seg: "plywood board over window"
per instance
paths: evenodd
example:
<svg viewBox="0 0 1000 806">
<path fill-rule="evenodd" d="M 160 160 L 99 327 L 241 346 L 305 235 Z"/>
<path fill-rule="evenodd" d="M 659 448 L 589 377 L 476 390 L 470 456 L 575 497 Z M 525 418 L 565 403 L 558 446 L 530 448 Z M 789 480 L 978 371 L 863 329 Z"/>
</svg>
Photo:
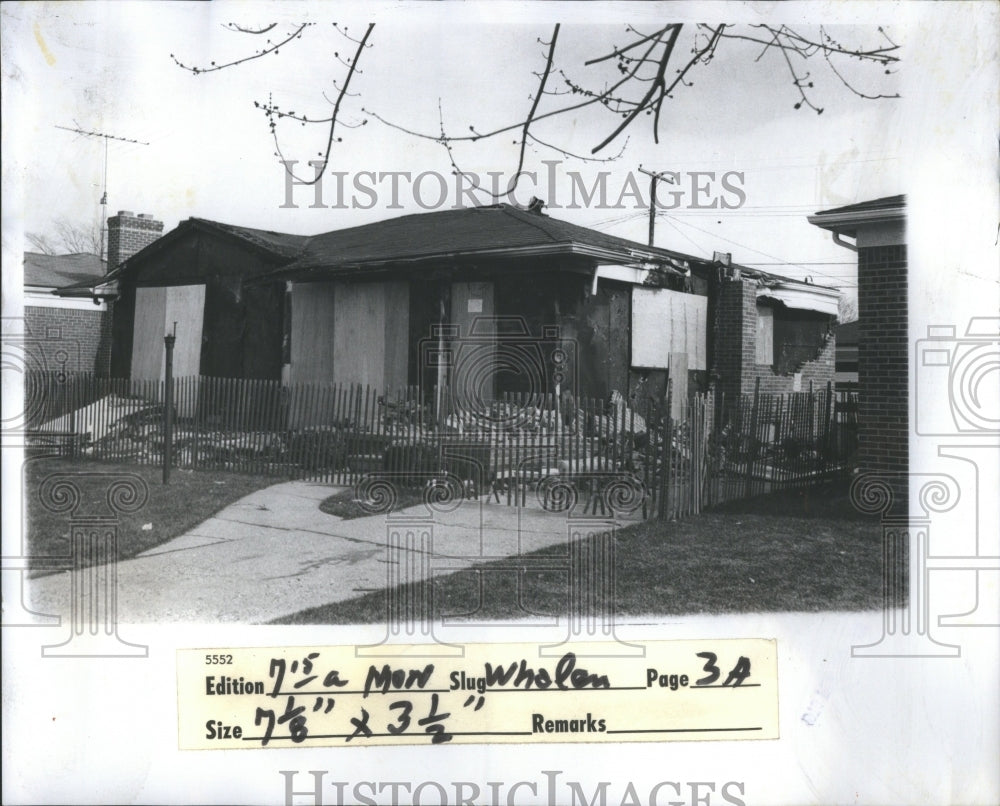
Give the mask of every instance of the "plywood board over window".
<svg viewBox="0 0 1000 806">
<path fill-rule="evenodd" d="M 394 393 L 406 383 L 409 322 L 409 290 L 405 282 L 335 282 L 295 283 L 292 287 L 290 349 L 291 363 L 289 376 L 292 383 L 327 383 L 368 385 L 382 392 Z"/>
<path fill-rule="evenodd" d="M 368 385 L 380 391 L 394 393 L 407 383 L 407 349 L 409 304 L 408 285 L 402 281 L 361 283 L 337 282 L 336 286 L 333 340 L 332 344 L 333 378 L 336 383 Z"/>
<path fill-rule="evenodd" d="M 757 303 L 757 317 L 755 363 L 772 365 L 774 361 L 774 310 L 771 306 Z"/>
<path fill-rule="evenodd" d="M 493 400 L 496 388 L 496 375 L 501 369 L 498 360 L 496 337 L 494 286 L 492 282 L 454 282 L 451 286 L 451 302 L 450 323 L 457 327 L 458 338 L 451 344 L 451 365 L 446 381 L 451 387 L 454 403 L 460 407 L 475 410 L 485 401 Z"/>
<path fill-rule="evenodd" d="M 135 321 L 138 327 L 134 328 L 131 375 L 132 379 L 151 380 L 162 380 L 165 369 L 164 363 L 165 349 L 163 338 L 177 324 L 173 361 L 173 373 L 175 377 L 195 376 L 200 374 L 200 361 L 204 312 L 205 285 L 195 285 L 160 287 L 144 287 L 136 289 Z"/>
<path fill-rule="evenodd" d="M 670 369 L 670 353 L 682 353 L 688 356 L 688 369 L 695 370 L 706 370 L 707 297 L 665 289 L 634 288 L 632 292 L 631 340 L 632 366 L 637 368 Z"/>
<path fill-rule="evenodd" d="M 292 384 L 319 383 L 330 383 L 334 381 L 334 369 L 333 352 L 336 287 L 333 282 L 294 283 L 291 290 L 291 321 L 289 342 L 290 368 L 289 377 Z"/>
</svg>

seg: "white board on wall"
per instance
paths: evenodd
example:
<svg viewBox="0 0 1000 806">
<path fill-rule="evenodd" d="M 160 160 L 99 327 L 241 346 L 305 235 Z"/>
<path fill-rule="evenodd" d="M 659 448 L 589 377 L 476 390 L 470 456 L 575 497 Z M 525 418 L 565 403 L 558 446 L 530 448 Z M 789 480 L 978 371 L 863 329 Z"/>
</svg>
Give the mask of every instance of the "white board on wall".
<svg viewBox="0 0 1000 806">
<path fill-rule="evenodd" d="M 165 372 L 165 358 L 164 336 L 173 331 L 173 322 L 177 322 L 173 367 L 175 377 L 197 376 L 200 372 L 200 360 L 204 311 L 205 285 L 195 285 L 160 287 L 142 287 L 136 289 L 131 378 L 137 380 L 162 380 Z"/>
<path fill-rule="evenodd" d="M 665 289 L 645 288 L 634 288 L 632 292 L 631 336 L 632 366 L 638 368 L 669 369 L 669 353 L 685 353 L 688 357 L 688 369 L 707 370 L 706 336 L 707 332 L 707 297 Z"/>
</svg>

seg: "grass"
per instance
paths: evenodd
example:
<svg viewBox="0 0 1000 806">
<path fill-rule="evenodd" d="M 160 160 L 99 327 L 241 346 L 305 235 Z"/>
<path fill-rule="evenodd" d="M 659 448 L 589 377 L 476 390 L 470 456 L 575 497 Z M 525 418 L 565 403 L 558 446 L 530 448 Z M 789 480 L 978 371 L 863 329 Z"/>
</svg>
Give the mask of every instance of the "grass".
<svg viewBox="0 0 1000 806">
<path fill-rule="evenodd" d="M 218 471 L 206 472 L 172 469 L 169 486 L 162 484 L 162 469 L 158 467 L 116 464 L 83 460 L 72 461 L 58 458 L 40 458 L 26 462 L 24 496 L 26 504 L 26 546 L 30 566 L 39 574 L 46 568 L 53 569 L 52 557 L 69 557 L 71 550 L 69 532 L 70 512 L 55 513 L 43 506 L 38 494 L 44 478 L 56 473 L 69 473 L 80 492 L 79 515 L 94 512 L 108 514 L 105 497 L 109 479 L 92 476 L 87 473 L 135 474 L 143 478 L 148 486 L 148 500 L 136 513 L 120 515 L 118 525 L 118 558 L 128 559 L 164 543 L 185 532 L 215 514 L 221 509 L 254 491 L 275 484 L 274 479 Z M 66 563 L 58 563 L 61 571 Z"/>
<path fill-rule="evenodd" d="M 348 488 L 332 495 L 321 502 L 319 507 L 322 512 L 344 519 L 351 519 L 371 516 L 373 513 L 364 509 L 358 502 L 354 488 Z M 423 503 L 423 489 L 402 489 L 399 494 L 390 511 L 395 511 Z"/>
<path fill-rule="evenodd" d="M 832 484 L 805 492 L 780 493 L 737 503 L 678 522 L 648 521 L 622 530 L 616 534 L 616 611 L 621 616 L 740 612 L 852 610 L 874 609 L 881 606 L 881 531 L 878 520 L 862 516 L 850 507 L 846 484 Z M 554 567 L 566 547 L 557 545 L 516 559 L 477 565 L 470 569 L 434 578 L 434 618 L 474 613 L 475 620 L 498 620 L 567 613 L 568 585 L 566 573 Z M 380 591 L 290 615 L 274 623 L 315 624 L 375 623 L 385 620 L 387 591 Z"/>
</svg>

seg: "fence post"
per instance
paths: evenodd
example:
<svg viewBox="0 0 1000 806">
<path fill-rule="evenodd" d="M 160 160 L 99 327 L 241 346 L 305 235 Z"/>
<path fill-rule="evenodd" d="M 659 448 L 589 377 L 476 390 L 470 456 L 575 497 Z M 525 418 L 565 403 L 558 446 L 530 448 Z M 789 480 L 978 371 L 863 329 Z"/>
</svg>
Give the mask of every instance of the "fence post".
<svg viewBox="0 0 1000 806">
<path fill-rule="evenodd" d="M 748 498 L 753 496 L 753 475 L 755 464 L 755 447 L 754 443 L 757 437 L 757 431 L 759 411 L 760 393 L 760 377 L 756 377 L 753 401 L 751 413 L 750 437 L 748 444 L 748 451 L 746 467 L 745 490 L 744 496 Z"/>
<path fill-rule="evenodd" d="M 78 439 L 77 430 L 77 418 L 76 401 L 72 395 L 76 388 L 70 390 L 70 397 L 71 403 L 69 407 L 69 433 L 68 454 L 70 459 L 75 459 L 76 457 Z M 77 379 L 70 377 L 68 383 L 72 383 Z"/>
<path fill-rule="evenodd" d="M 670 487 L 672 483 L 672 452 L 673 434 L 672 403 L 672 380 L 668 378 L 667 385 L 664 438 L 661 454 L 660 498 L 658 504 L 658 518 L 663 519 L 668 519 L 670 515 Z"/>
<path fill-rule="evenodd" d="M 163 483 L 168 485 L 169 481 L 172 456 L 173 420 L 172 416 L 173 390 L 173 352 L 176 339 L 176 321 L 174 327 L 173 333 L 164 336 L 165 354 L 164 406 L 163 435 Z"/>
<path fill-rule="evenodd" d="M 825 405 L 823 449 L 823 471 L 827 472 L 831 470 L 835 462 L 833 457 L 832 430 L 833 402 L 833 383 L 828 380 L 827 385 Z"/>
</svg>

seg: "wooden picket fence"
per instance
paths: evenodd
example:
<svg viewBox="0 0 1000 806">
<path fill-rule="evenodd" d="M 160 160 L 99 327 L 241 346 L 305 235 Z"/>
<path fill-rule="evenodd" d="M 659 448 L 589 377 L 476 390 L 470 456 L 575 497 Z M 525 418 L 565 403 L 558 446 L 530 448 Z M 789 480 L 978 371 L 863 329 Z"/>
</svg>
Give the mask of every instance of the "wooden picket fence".
<svg viewBox="0 0 1000 806">
<path fill-rule="evenodd" d="M 173 380 L 172 464 L 184 468 L 234 471 L 285 479 L 305 479 L 339 485 L 354 485 L 367 478 L 385 478 L 400 486 L 419 486 L 446 475 L 466 493 L 515 506 L 551 506 L 570 489 L 587 511 L 673 519 L 692 515 L 727 501 L 813 483 L 849 467 L 856 444 L 856 396 L 836 394 L 832 389 L 780 395 L 751 394 L 727 401 L 708 394 L 694 395 L 674 418 L 670 400 L 574 399 L 569 396 L 501 394 L 472 411 L 446 389 L 425 391 L 412 387 L 387 394 L 367 386 L 323 384 L 282 385 L 276 381 L 194 377 Z M 26 380 L 26 414 L 32 439 L 76 458 L 153 465 L 164 461 L 164 382 L 98 378 L 88 374 L 38 373 Z"/>
</svg>

